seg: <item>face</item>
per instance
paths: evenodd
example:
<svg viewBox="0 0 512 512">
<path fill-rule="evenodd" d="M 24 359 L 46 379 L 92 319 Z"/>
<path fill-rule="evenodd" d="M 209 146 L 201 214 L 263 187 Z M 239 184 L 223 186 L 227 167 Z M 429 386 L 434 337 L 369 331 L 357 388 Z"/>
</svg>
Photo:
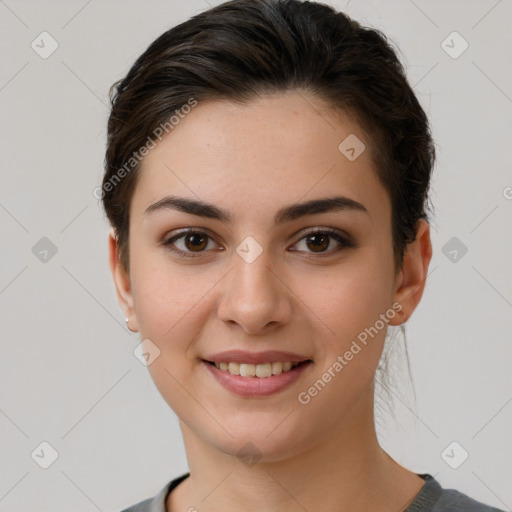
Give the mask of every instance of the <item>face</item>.
<svg viewBox="0 0 512 512">
<path fill-rule="evenodd" d="M 406 285 L 415 284 L 413 273 L 407 279 L 402 271 L 395 275 L 392 246 L 390 198 L 377 177 L 365 133 L 347 117 L 333 116 L 327 105 L 312 97 L 294 92 L 261 98 L 243 106 L 224 101 L 200 103 L 145 157 L 131 204 L 129 240 L 130 266 L 129 277 L 120 268 L 111 237 L 111 263 L 121 304 L 130 320 L 130 325 L 159 354 L 148 367 L 157 388 L 188 430 L 209 446 L 233 455 L 249 441 L 270 461 L 303 451 L 340 430 L 348 418 L 371 416 L 371 387 L 388 326 L 403 322 L 397 310 L 412 311 L 422 292 L 411 293 Z M 231 363 L 228 367 L 233 373 L 257 372 L 262 377 L 237 376 L 210 363 Z M 354 152 L 339 143 L 354 135 L 359 139 Z M 411 261 L 424 270 L 426 257 L 412 251 Z M 287 372 L 289 362 L 300 363 Z M 316 201 L 337 198 L 332 203 Z"/>
</svg>

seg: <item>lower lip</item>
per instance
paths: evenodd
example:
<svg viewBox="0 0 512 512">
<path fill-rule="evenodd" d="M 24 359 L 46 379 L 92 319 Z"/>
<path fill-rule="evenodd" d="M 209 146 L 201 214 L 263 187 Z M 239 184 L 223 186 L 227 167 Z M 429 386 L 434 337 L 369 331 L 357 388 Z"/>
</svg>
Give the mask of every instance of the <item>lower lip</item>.
<svg viewBox="0 0 512 512">
<path fill-rule="evenodd" d="M 221 385 L 227 390 L 242 396 L 251 397 L 265 397 L 281 391 L 290 386 L 299 379 L 303 372 L 310 366 L 311 362 L 301 364 L 289 371 L 263 378 L 255 377 L 241 377 L 219 369 L 213 365 L 203 360 L 202 362 Z"/>
</svg>

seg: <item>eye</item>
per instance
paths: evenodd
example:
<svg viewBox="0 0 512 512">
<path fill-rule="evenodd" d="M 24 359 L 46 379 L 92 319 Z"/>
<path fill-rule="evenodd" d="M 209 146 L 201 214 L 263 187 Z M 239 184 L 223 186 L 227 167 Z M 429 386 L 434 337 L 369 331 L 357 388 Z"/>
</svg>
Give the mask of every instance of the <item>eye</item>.
<svg viewBox="0 0 512 512">
<path fill-rule="evenodd" d="M 327 252 L 327 255 L 338 252 L 344 248 L 350 247 L 355 247 L 355 243 L 347 237 L 342 235 L 337 231 L 330 229 L 316 229 L 311 231 L 301 238 L 296 245 L 301 246 L 301 242 L 306 249 L 311 249 L 308 254 L 317 254 L 322 256 Z M 333 249 L 327 250 L 334 245 L 330 242 L 334 239 L 338 246 Z M 293 251 L 297 251 L 297 249 L 293 249 Z M 301 249 L 299 252 L 303 252 Z M 309 258 L 312 256 L 306 256 Z"/>
<path fill-rule="evenodd" d="M 164 244 L 166 246 L 172 251 L 186 257 L 197 257 L 209 246 L 208 241 L 211 241 L 215 249 L 217 246 L 209 235 L 203 231 L 195 230 L 187 230 L 168 239 Z M 180 241 L 182 248 L 176 246 L 175 241 Z"/>
<path fill-rule="evenodd" d="M 316 254 L 320 256 L 329 255 L 340 251 L 345 248 L 357 247 L 351 239 L 332 229 L 315 229 L 310 231 L 297 242 L 294 246 L 300 246 L 301 242 L 309 250 L 291 249 L 292 252 L 305 252 L 310 254 L 309 258 L 313 257 L 311 254 Z M 189 229 L 189 230 L 176 234 L 163 243 L 167 248 L 181 256 L 190 257 L 198 257 L 208 249 L 220 249 L 209 234 L 200 230 Z M 334 249 L 331 246 L 338 244 Z M 182 246 L 178 246 L 177 241 Z M 335 244 L 331 242 L 335 240 Z"/>
</svg>

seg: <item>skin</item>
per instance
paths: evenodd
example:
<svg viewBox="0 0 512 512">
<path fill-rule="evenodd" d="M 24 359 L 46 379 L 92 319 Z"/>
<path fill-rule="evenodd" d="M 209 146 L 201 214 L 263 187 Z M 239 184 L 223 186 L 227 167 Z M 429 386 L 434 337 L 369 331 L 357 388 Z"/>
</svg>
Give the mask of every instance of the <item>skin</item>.
<svg viewBox="0 0 512 512">
<path fill-rule="evenodd" d="M 432 252 L 428 222 L 419 221 L 416 240 L 408 245 L 401 271 L 394 273 L 391 231 L 391 202 L 377 177 L 369 150 L 371 142 L 360 127 L 347 117 L 334 117 L 328 106 L 302 91 L 261 97 L 243 106 L 225 101 L 200 103 L 145 158 L 130 207 L 129 273 L 121 267 L 114 232 L 109 235 L 110 264 L 119 300 L 132 331 L 140 332 L 141 339 L 150 338 L 162 353 L 148 368 L 160 393 L 179 418 L 191 475 L 167 497 L 167 510 L 234 511 L 292 511 L 315 510 L 320 502 L 324 511 L 401 511 L 411 502 L 425 481 L 397 463 L 378 445 L 373 416 L 373 379 L 387 333 L 384 327 L 306 406 L 297 401 L 298 393 L 307 389 L 349 348 L 353 340 L 398 301 L 404 312 L 389 320 L 389 326 L 405 323 L 421 300 Z M 205 355 L 234 348 L 257 352 L 272 349 L 297 352 L 314 360 L 292 387 L 265 398 L 239 397 L 222 388 L 199 361 Z M 309 215 L 281 225 L 274 225 L 274 213 L 287 204 L 342 194 L 363 204 L 369 212 L 341 211 Z M 143 215 L 146 208 L 169 194 L 202 200 L 232 212 L 232 224 L 172 210 Z M 331 227 L 348 233 L 358 245 L 344 248 L 332 237 L 322 256 L 306 237 L 305 229 Z M 201 229 L 212 237 L 199 254 L 185 237 L 174 242 L 176 247 L 200 256 L 191 259 L 174 253 L 163 243 L 184 228 Z M 337 147 L 350 134 L 355 134 L 368 148 L 355 160 L 350 162 Z M 236 247 L 249 235 L 261 245 L 262 254 L 250 264 L 237 254 Z M 256 464 L 248 466 L 235 454 L 249 441 L 261 454 Z"/>
</svg>

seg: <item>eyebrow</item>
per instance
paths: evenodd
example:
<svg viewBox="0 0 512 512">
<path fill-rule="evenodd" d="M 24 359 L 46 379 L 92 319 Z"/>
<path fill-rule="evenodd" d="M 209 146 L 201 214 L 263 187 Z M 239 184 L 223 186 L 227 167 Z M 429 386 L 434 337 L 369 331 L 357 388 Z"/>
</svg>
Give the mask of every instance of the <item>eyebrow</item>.
<svg viewBox="0 0 512 512">
<path fill-rule="evenodd" d="M 288 205 L 280 209 L 275 216 L 274 223 L 279 224 L 295 220 L 306 215 L 317 214 L 336 211 L 356 211 L 368 213 L 367 209 L 360 203 L 350 198 L 342 196 L 331 197 L 315 199 L 305 202 Z M 175 210 L 202 217 L 218 220 L 225 223 L 231 223 L 233 218 L 230 212 L 208 203 L 198 200 L 173 196 L 166 196 L 157 202 L 151 205 L 145 210 L 144 215 L 149 215 L 158 211 Z"/>
</svg>

